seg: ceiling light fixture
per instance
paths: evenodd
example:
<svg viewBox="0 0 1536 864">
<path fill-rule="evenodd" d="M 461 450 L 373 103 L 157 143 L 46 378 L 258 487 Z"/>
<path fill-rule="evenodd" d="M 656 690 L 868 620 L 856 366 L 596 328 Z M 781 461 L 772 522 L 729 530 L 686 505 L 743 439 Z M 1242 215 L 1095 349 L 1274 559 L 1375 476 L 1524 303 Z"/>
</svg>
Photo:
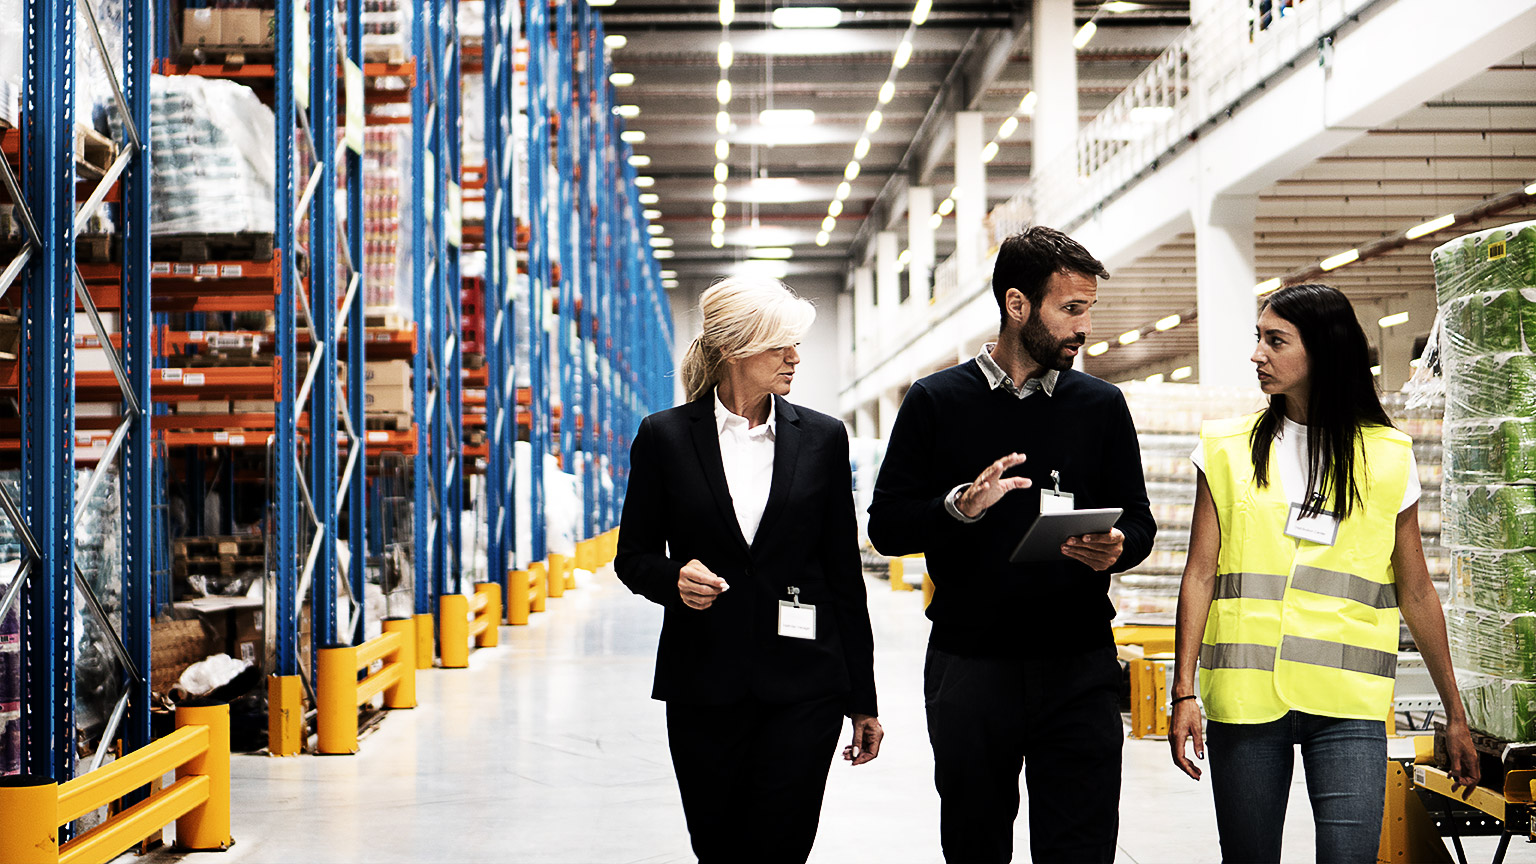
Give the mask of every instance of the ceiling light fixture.
<svg viewBox="0 0 1536 864">
<path fill-rule="evenodd" d="M 894 96 L 895 88 L 895 84 L 893 79 L 888 79 L 882 86 L 878 95 L 878 100 L 879 104 L 884 105 L 890 102 Z"/>
<path fill-rule="evenodd" d="M 718 65 L 722 70 L 728 69 L 732 66 L 734 58 L 734 54 L 732 46 L 729 41 L 723 41 L 719 44 L 718 53 Z"/>
<path fill-rule="evenodd" d="M 942 225 L 944 217 L 938 213 L 934 213 L 930 218 L 929 223 L 931 229 L 936 230 Z"/>
<path fill-rule="evenodd" d="M 725 134 L 729 131 L 731 126 L 728 112 L 724 111 L 719 111 L 716 117 L 716 129 L 718 134 Z"/>
<path fill-rule="evenodd" d="M 676 279 L 678 275 L 676 271 L 672 270 L 664 270 L 666 269 L 660 271 L 660 278 L 665 279 Z"/>
<path fill-rule="evenodd" d="M 913 43 L 908 39 L 904 39 L 898 47 L 895 54 L 893 64 L 897 70 L 903 69 L 908 65 L 913 51 Z"/>
<path fill-rule="evenodd" d="M 724 202 L 717 201 L 712 206 L 712 214 L 713 218 L 720 219 L 726 216 L 727 208 Z"/>
<path fill-rule="evenodd" d="M 1112 2 L 1106 2 L 1101 5 L 1102 10 L 1116 14 L 1139 10 L 1147 8 L 1147 4 L 1132 2 L 1125 2 L 1125 0 L 1112 0 Z"/>
<path fill-rule="evenodd" d="M 851 184 L 847 181 L 843 181 L 839 183 L 836 192 L 836 200 L 845 201 L 851 194 Z"/>
<path fill-rule="evenodd" d="M 717 218 L 713 219 L 711 224 L 712 232 L 718 234 L 723 233 L 725 229 L 725 223 L 723 218 Z"/>
<path fill-rule="evenodd" d="M 723 105 L 730 103 L 732 96 L 732 88 L 729 79 L 721 78 L 717 85 L 717 101 Z"/>
<path fill-rule="evenodd" d="M 1155 329 L 1159 331 L 1166 331 L 1178 326 L 1182 323 L 1182 319 L 1180 315 L 1174 314 L 1158 320 L 1155 325 Z"/>
<path fill-rule="evenodd" d="M 781 29 L 826 29 L 838 27 L 842 19 L 842 11 L 836 7 L 786 7 L 775 8 L 771 15 L 771 22 L 774 27 Z"/>
<path fill-rule="evenodd" d="M 1100 341 L 1088 347 L 1086 354 L 1090 356 L 1098 356 L 1104 354 L 1111 347 L 1107 341 Z"/>
<path fill-rule="evenodd" d="M 610 82 L 617 87 L 625 87 L 633 85 L 635 81 L 634 74 L 626 72 L 616 72 L 610 75 Z"/>
<path fill-rule="evenodd" d="M 729 178 L 729 169 L 726 163 L 722 162 L 717 162 L 714 168 L 714 177 L 717 183 L 723 183 Z"/>
<path fill-rule="evenodd" d="M 821 223 L 821 229 L 823 233 L 829 233 L 835 228 L 836 220 L 833 216 L 826 216 Z"/>
<path fill-rule="evenodd" d="M 724 238 L 722 234 L 717 233 L 712 235 L 711 240 L 711 246 L 717 249 L 720 248 L 724 245 Z"/>
<path fill-rule="evenodd" d="M 849 162 L 845 169 L 845 180 L 851 181 L 857 178 L 860 172 L 860 163 L 856 160 Z"/>
<path fill-rule="evenodd" d="M 1358 249 L 1351 249 L 1347 251 L 1324 259 L 1319 264 L 1319 268 L 1325 272 L 1335 269 L 1358 260 L 1359 256 Z"/>
<path fill-rule="evenodd" d="M 1191 366 L 1181 366 L 1172 371 L 1169 377 L 1174 381 L 1182 381 L 1192 376 L 1193 371 Z"/>
<path fill-rule="evenodd" d="M 644 167 L 649 166 L 652 158 L 647 155 L 636 154 L 629 157 L 628 164 L 635 167 Z"/>
<path fill-rule="evenodd" d="M 670 247 L 675 244 L 673 238 L 656 236 L 650 238 L 650 243 L 653 248 L 663 248 Z"/>
<path fill-rule="evenodd" d="M 990 141 L 983 149 L 981 153 L 981 160 L 986 163 L 990 163 L 995 158 L 999 151 L 999 144 L 995 141 Z"/>
<path fill-rule="evenodd" d="M 1031 90 L 1021 99 L 1018 109 L 1018 113 L 1025 116 L 1032 116 L 1038 101 L 1038 94 Z"/>
<path fill-rule="evenodd" d="M 594 7 L 607 7 L 615 4 L 616 0 L 587 0 L 587 5 Z"/>
<path fill-rule="evenodd" d="M 1253 290 L 1255 295 L 1261 296 L 1272 292 L 1282 286 L 1282 280 L 1277 277 L 1266 280 L 1255 285 Z"/>
<path fill-rule="evenodd" d="M 722 202 L 726 200 L 727 194 L 727 187 L 722 183 L 717 183 L 714 187 L 713 192 L 714 200 L 718 202 Z"/>
<path fill-rule="evenodd" d="M 616 50 L 624 48 L 627 44 L 627 37 L 621 34 L 610 34 L 605 37 L 604 43 L 607 48 Z"/>
<path fill-rule="evenodd" d="M 878 109 L 871 112 L 866 123 L 866 133 L 873 133 L 879 129 L 883 120 L 883 113 Z"/>
<path fill-rule="evenodd" d="M 641 204 L 651 205 L 659 203 L 659 196 L 655 193 L 643 193 L 638 197 Z"/>
<path fill-rule="evenodd" d="M 834 200 L 828 204 L 828 213 L 830 217 L 835 217 L 840 216 L 843 211 L 843 202 Z"/>
<path fill-rule="evenodd" d="M 1000 128 L 998 133 L 998 137 L 1005 140 L 1012 136 L 1019 126 L 1019 122 L 1017 116 L 1009 116 L 1003 123 Z"/>
<path fill-rule="evenodd" d="M 1156 373 L 1156 374 L 1149 376 L 1145 379 L 1146 382 L 1155 384 L 1164 383 L 1165 377 L 1163 373 Z"/>
<path fill-rule="evenodd" d="M 1377 377 L 1381 375 L 1382 368 L 1379 364 L 1374 366 L 1370 367 L 1370 373 L 1373 377 Z"/>
<path fill-rule="evenodd" d="M 749 258 L 758 259 L 785 260 L 793 257 L 793 250 L 788 247 L 763 247 L 753 249 L 749 254 Z"/>
<path fill-rule="evenodd" d="M 913 25 L 918 26 L 922 26 L 926 21 L 931 11 L 933 3 L 932 0 L 917 0 L 911 19 Z"/>
<path fill-rule="evenodd" d="M 628 130 L 620 133 L 620 138 L 622 142 L 634 144 L 644 143 L 646 139 L 646 132 L 639 130 Z"/>
<path fill-rule="evenodd" d="M 947 216 L 954 210 L 955 202 L 953 198 L 947 198 L 940 202 L 936 212 L 941 217 Z"/>
<path fill-rule="evenodd" d="M 651 209 L 644 209 L 642 215 L 646 220 L 652 220 L 661 218 L 662 214 L 661 210 Z"/>
<path fill-rule="evenodd" d="M 767 109 L 760 111 L 758 118 L 761 125 L 777 127 L 801 127 L 813 125 L 816 119 L 814 109 Z"/>
<path fill-rule="evenodd" d="M 669 259 L 675 256 L 675 252 L 670 249 L 653 249 L 653 257 L 657 259 Z"/>
<path fill-rule="evenodd" d="M 729 144 L 724 138 L 717 140 L 715 147 L 715 154 L 717 159 L 722 161 L 728 158 L 729 152 Z"/>
<path fill-rule="evenodd" d="M 735 9 L 734 0 L 720 0 L 719 9 L 719 19 L 722 26 L 728 27 L 733 22 Z"/>
<path fill-rule="evenodd" d="M 653 186 L 655 182 L 655 178 L 648 176 L 638 176 L 635 180 L 635 186 L 642 188 L 647 188 Z"/>
<path fill-rule="evenodd" d="M 664 226 L 657 224 L 649 224 L 647 228 L 648 233 L 652 235 L 659 235 L 663 234 L 665 230 Z"/>
<path fill-rule="evenodd" d="M 856 160 L 861 160 L 868 154 L 870 147 L 870 139 L 866 136 L 860 138 L 855 147 L 854 156 Z"/>
<path fill-rule="evenodd" d="M 1412 240 L 1436 232 L 1455 223 L 1455 214 L 1448 214 L 1413 227 L 1405 231 L 1405 238 Z"/>
<path fill-rule="evenodd" d="M 1077 32 L 1072 41 L 1073 47 L 1077 50 L 1082 50 L 1091 41 L 1097 30 L 1097 25 L 1091 20 L 1083 25 Z"/>
<path fill-rule="evenodd" d="M 1390 314 L 1379 319 L 1378 323 L 1381 328 L 1388 328 L 1400 325 L 1408 322 L 1409 318 L 1409 312 L 1403 312 Z"/>
<path fill-rule="evenodd" d="M 817 247 L 823 247 L 828 244 L 830 237 L 829 233 L 826 231 L 822 231 L 817 234 L 815 240 Z"/>
<path fill-rule="evenodd" d="M 662 286 L 667 289 L 676 289 L 679 285 L 678 281 L 674 279 L 664 279 L 662 282 Z"/>
<path fill-rule="evenodd" d="M 626 104 L 617 106 L 612 109 L 615 115 L 630 119 L 639 115 L 640 110 L 639 106 Z"/>
<path fill-rule="evenodd" d="M 1132 330 L 1121 334 L 1118 338 L 1119 343 L 1123 345 L 1128 345 L 1137 341 L 1141 338 L 1141 334 L 1139 330 Z"/>
</svg>

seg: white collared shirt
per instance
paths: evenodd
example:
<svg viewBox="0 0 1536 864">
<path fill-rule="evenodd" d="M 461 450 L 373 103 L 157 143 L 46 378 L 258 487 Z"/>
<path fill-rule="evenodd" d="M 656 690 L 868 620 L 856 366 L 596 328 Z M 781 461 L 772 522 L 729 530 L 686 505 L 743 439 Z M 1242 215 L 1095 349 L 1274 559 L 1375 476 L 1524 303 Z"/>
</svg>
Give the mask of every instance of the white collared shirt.
<svg viewBox="0 0 1536 864">
<path fill-rule="evenodd" d="M 714 398 L 716 427 L 725 476 L 740 530 L 748 544 L 752 543 L 767 503 L 773 474 L 774 460 L 776 406 L 770 395 L 768 418 L 765 424 L 750 428 L 747 418 L 734 414 L 722 402 L 716 389 Z"/>
<path fill-rule="evenodd" d="M 1026 398 L 1038 390 L 1045 392 L 1047 396 L 1052 396 L 1061 372 L 1054 369 L 1047 370 L 1040 377 L 1028 379 L 1021 384 L 1016 384 L 990 354 L 997 343 L 991 342 L 984 345 L 976 358 L 977 363 L 987 380 L 991 389 L 995 390 L 1000 388 L 1020 399 Z"/>
</svg>

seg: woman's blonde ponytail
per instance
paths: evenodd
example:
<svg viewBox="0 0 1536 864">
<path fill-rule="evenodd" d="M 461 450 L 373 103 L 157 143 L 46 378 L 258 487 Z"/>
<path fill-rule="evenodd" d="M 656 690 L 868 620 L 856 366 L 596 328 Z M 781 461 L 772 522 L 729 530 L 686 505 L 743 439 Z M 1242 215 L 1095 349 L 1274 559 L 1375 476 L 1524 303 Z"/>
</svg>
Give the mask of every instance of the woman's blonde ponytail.
<svg viewBox="0 0 1536 864">
<path fill-rule="evenodd" d="M 716 384 L 715 375 L 720 359 L 718 352 L 711 351 L 704 345 L 704 336 L 701 334 L 691 342 L 686 351 L 681 364 L 682 381 L 685 393 L 685 400 L 691 402 L 707 393 Z M 709 354 L 716 354 L 712 359 Z"/>
</svg>

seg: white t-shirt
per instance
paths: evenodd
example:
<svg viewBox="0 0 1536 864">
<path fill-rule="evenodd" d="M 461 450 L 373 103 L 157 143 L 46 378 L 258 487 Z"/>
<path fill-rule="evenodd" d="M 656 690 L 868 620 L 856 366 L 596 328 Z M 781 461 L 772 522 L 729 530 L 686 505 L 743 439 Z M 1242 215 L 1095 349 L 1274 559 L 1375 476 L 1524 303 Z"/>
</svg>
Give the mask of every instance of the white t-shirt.
<svg viewBox="0 0 1536 864">
<path fill-rule="evenodd" d="M 1306 490 L 1308 433 L 1307 426 L 1282 417 L 1282 424 L 1275 437 L 1275 451 L 1278 459 L 1281 491 L 1290 501 L 1297 501 Z M 1415 459 L 1410 451 L 1408 482 L 1399 512 L 1405 510 L 1419 500 L 1422 491 Z M 1192 461 L 1203 472 L 1205 468 L 1204 440 L 1198 443 L 1191 456 Z"/>
</svg>

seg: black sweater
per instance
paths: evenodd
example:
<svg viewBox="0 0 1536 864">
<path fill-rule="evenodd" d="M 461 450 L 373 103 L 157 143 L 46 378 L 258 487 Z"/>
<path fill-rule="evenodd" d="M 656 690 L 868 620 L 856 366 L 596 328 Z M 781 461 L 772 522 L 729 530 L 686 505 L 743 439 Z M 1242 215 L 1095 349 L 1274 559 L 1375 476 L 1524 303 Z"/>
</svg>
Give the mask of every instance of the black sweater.
<svg viewBox="0 0 1536 864">
<path fill-rule="evenodd" d="M 1021 400 L 1003 389 L 992 390 L 974 359 L 916 381 L 907 393 L 890 436 L 869 511 L 868 533 L 876 549 L 887 555 L 925 553 L 935 593 L 926 614 L 933 622 L 930 645 L 944 652 L 976 656 L 1057 656 L 1080 653 L 1113 643 L 1109 623 L 1115 611 L 1107 595 L 1110 577 L 1074 560 L 1014 565 L 1007 558 L 1039 510 L 1039 489 L 1051 487 L 1050 471 L 1060 471 L 1062 493 L 1074 493 L 1076 509 L 1119 507 L 1125 512 L 1116 525 L 1125 535 L 1124 552 L 1111 571 L 1123 572 L 1139 564 L 1150 552 L 1157 527 L 1150 512 L 1134 425 L 1122 393 L 1112 385 L 1078 371 L 1062 371 L 1051 396 L 1041 391 Z M 947 512 L 943 499 L 955 486 L 973 481 L 987 465 L 1012 451 L 1025 454 L 1028 460 L 1005 475 L 1030 477 L 1032 488 L 1010 492 L 973 524 L 961 523 Z"/>
</svg>

